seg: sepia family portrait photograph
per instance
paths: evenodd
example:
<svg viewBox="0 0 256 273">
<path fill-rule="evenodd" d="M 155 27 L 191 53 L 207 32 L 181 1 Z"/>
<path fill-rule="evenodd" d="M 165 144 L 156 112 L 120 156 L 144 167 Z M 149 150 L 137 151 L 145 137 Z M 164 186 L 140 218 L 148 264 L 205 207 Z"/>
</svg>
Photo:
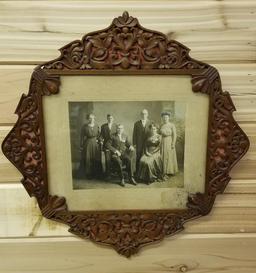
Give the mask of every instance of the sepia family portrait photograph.
<svg viewBox="0 0 256 273">
<path fill-rule="evenodd" d="M 126 187 L 184 187 L 184 154 L 185 132 L 185 121 L 186 103 L 175 101 L 140 101 L 94 102 L 69 102 L 69 117 L 71 152 L 72 167 L 73 189 L 82 189 Z"/>
</svg>

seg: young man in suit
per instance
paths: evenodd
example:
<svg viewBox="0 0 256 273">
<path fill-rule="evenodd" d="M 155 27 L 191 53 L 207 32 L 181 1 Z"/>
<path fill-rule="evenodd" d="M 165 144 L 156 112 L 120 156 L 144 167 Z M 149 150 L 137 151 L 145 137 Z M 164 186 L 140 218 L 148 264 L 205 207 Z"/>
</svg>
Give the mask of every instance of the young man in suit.
<svg viewBox="0 0 256 273">
<path fill-rule="evenodd" d="M 115 162 L 118 167 L 118 169 L 120 177 L 120 182 L 121 186 L 125 187 L 124 173 L 123 175 L 122 165 L 125 164 L 127 168 L 129 179 L 131 183 L 131 184 L 136 185 L 138 185 L 137 184 L 133 176 L 134 173 L 132 161 L 134 156 L 134 148 L 128 140 L 128 138 L 124 133 L 124 128 L 122 124 L 117 125 L 117 132 L 111 136 L 111 137 L 107 143 L 107 147 L 111 152 L 112 156 L 112 160 Z"/>
<path fill-rule="evenodd" d="M 101 127 L 101 129 L 100 138 L 103 144 L 103 150 L 105 155 L 105 159 L 106 169 L 105 171 L 106 179 L 109 179 L 110 175 L 110 167 L 111 155 L 110 150 L 106 147 L 108 141 L 110 140 L 111 136 L 117 132 L 117 126 L 115 122 L 114 124 L 114 119 L 113 115 L 109 114 L 107 116 L 107 123 L 103 124 Z"/>
<path fill-rule="evenodd" d="M 143 109 L 141 112 L 141 118 L 139 121 L 135 122 L 133 132 L 133 145 L 135 146 L 136 150 L 136 171 L 138 171 L 139 163 L 139 162 L 141 158 L 144 153 L 144 149 L 145 147 L 144 145 L 147 138 L 150 132 L 150 126 L 152 123 L 152 121 L 147 117 L 149 116 L 148 111 L 147 109 Z"/>
</svg>

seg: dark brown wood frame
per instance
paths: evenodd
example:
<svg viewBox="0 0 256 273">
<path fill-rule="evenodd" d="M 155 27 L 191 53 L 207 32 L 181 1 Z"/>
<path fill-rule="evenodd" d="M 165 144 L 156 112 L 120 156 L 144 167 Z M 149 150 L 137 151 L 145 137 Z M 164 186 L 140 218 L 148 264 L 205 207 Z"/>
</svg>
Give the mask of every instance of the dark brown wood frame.
<svg viewBox="0 0 256 273">
<path fill-rule="evenodd" d="M 3 142 L 2 149 L 5 155 L 17 168 L 23 175 L 22 183 L 30 196 L 35 196 L 44 217 L 70 225 L 69 231 L 81 237 L 90 239 L 95 242 L 113 246 L 117 252 L 128 257 L 137 252 L 140 247 L 158 241 L 183 229 L 184 223 L 209 213 L 214 203 L 216 195 L 223 192 L 230 179 L 229 172 L 236 162 L 245 154 L 249 147 L 249 140 L 234 119 L 232 114 L 235 109 L 229 94 L 222 91 L 220 78 L 217 70 L 208 64 L 192 59 L 189 55 L 189 49 L 177 41 L 169 40 L 164 34 L 143 28 L 139 23 L 137 19 L 124 12 L 122 16 L 116 17 L 108 28 L 85 35 L 82 39 L 74 41 L 60 49 L 61 53 L 60 57 L 37 67 L 32 74 L 28 95 L 23 94 L 16 110 L 18 120 Z M 42 97 L 59 93 L 60 75 L 92 75 L 110 74 L 115 75 L 154 74 L 191 75 L 192 91 L 207 94 L 210 100 L 209 113 L 205 192 L 190 195 L 187 202 L 187 209 L 177 210 L 87 211 L 69 211 L 64 197 L 49 195 L 47 181 L 47 169 L 42 102 Z"/>
</svg>

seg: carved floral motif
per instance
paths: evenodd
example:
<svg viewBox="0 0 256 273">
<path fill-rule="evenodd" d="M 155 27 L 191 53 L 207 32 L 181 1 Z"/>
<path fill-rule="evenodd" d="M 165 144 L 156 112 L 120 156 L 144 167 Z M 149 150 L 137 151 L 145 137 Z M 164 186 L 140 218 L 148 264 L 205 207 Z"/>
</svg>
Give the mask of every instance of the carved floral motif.
<svg viewBox="0 0 256 273">
<path fill-rule="evenodd" d="M 110 27 L 103 30 L 87 34 L 80 40 L 75 41 L 61 48 L 61 56 L 57 59 L 44 64 L 44 68 L 49 69 L 65 70 L 74 69 L 84 70 L 89 69 L 109 69 L 113 70 L 128 69 L 165 69 L 176 68 L 180 69 L 185 68 L 189 69 L 196 68 L 204 68 L 208 65 L 194 60 L 188 56 L 189 49 L 176 41 L 172 40 L 168 40 L 164 34 L 154 31 L 145 29 L 139 24 L 137 19 L 132 17 L 125 11 L 122 16 L 114 19 Z"/>
<path fill-rule="evenodd" d="M 47 203 L 47 184 L 45 156 L 45 150 L 43 136 L 42 101 L 41 96 L 44 95 L 56 94 L 58 91 L 60 82 L 58 76 L 49 76 L 42 70 L 35 70 L 32 75 L 30 85 L 30 87 L 28 95 L 23 94 L 18 105 L 15 113 L 17 114 L 19 118 L 14 127 L 9 133 L 2 144 L 2 149 L 7 158 L 19 169 L 23 176 L 22 183 L 30 195 L 36 197 L 40 205 Z"/>
<path fill-rule="evenodd" d="M 137 252 L 140 247 L 161 240 L 167 235 L 171 235 L 183 229 L 183 224 L 189 220 L 209 213 L 213 205 L 216 195 L 223 192 L 230 179 L 229 172 L 233 166 L 248 150 L 249 142 L 247 137 L 233 118 L 232 113 L 235 108 L 228 93 L 222 91 L 220 78 L 217 70 L 209 65 L 192 59 L 189 55 L 189 49 L 175 40 L 168 40 L 164 34 L 143 28 L 136 19 L 125 13 L 114 20 L 109 28 L 85 35 L 82 40 L 75 41 L 63 47 L 59 58 L 39 66 L 32 74 L 28 96 L 23 94 L 17 108 L 18 120 L 3 142 L 2 147 L 4 154 L 19 170 L 23 176 L 22 183 L 30 195 L 36 197 L 43 215 L 48 218 L 70 225 L 69 231 L 84 238 L 88 238 L 95 242 L 113 246 L 119 253 L 128 257 Z M 116 211 L 100 212 L 75 212 L 69 211 L 64 197 L 52 196 L 48 194 L 46 156 L 45 151 L 42 102 L 42 95 L 53 95 L 59 93 L 60 77 L 47 74 L 49 70 L 61 71 L 94 70 L 107 70 L 121 70 L 125 71 L 134 70 L 180 70 L 181 74 L 191 74 L 193 92 L 199 92 L 208 95 L 210 99 L 209 112 L 208 145 L 205 192 L 188 196 L 187 209 L 181 210 L 133 212 Z"/>
</svg>

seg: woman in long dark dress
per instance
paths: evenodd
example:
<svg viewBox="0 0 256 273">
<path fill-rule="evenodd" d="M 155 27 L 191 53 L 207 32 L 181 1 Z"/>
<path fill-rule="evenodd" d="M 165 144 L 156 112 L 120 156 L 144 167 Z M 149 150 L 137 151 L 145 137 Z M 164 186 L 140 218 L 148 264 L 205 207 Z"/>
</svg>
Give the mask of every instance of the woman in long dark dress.
<svg viewBox="0 0 256 273">
<path fill-rule="evenodd" d="M 95 123 L 95 117 L 93 114 L 89 114 L 87 118 L 88 119 L 88 123 L 83 125 L 82 129 L 81 130 L 81 143 L 82 155 L 84 167 L 85 176 L 90 179 L 97 177 L 101 174 L 101 161 L 100 154 L 101 156 L 99 143 L 100 130 L 99 126 Z"/>
<path fill-rule="evenodd" d="M 150 135 L 147 139 L 145 143 L 145 150 L 144 154 L 141 158 L 139 163 L 138 178 L 139 180 L 147 182 L 147 184 L 149 184 L 156 181 L 161 181 L 162 179 L 162 161 L 160 153 L 161 137 L 157 132 L 157 128 L 153 123 L 150 127 Z"/>
</svg>

